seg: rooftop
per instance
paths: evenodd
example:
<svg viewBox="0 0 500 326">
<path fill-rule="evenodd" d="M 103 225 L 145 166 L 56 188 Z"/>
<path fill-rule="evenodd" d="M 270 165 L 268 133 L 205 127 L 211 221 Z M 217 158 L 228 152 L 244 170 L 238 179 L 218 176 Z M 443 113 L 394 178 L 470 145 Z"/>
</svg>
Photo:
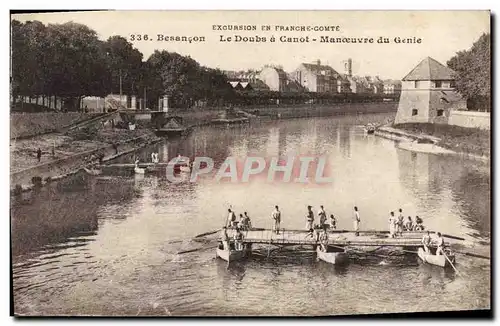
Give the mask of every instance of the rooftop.
<svg viewBox="0 0 500 326">
<path fill-rule="evenodd" d="M 454 76 L 453 78 L 454 71 L 430 57 L 424 59 L 403 78 L 403 81 L 428 80 L 454 80 Z"/>
</svg>

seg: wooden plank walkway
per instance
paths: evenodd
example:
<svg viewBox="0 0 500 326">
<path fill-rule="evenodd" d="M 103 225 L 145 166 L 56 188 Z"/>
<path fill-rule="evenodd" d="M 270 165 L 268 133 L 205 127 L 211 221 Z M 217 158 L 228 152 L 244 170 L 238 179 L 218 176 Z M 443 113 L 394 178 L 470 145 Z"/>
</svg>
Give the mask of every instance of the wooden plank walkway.
<svg viewBox="0 0 500 326">
<path fill-rule="evenodd" d="M 343 231 L 333 231 L 329 232 L 329 244 L 343 246 L 385 246 L 414 247 L 421 246 L 421 241 L 423 232 L 404 232 L 402 236 L 394 238 L 389 238 L 387 231 L 360 231 L 357 237 L 353 231 Z M 248 243 L 279 245 L 314 245 L 318 243 L 316 237 L 311 237 L 307 231 L 299 230 L 280 230 L 279 234 L 274 233 L 271 229 L 258 229 L 256 230 L 242 231 L 243 237 L 243 242 Z M 233 229 L 227 229 L 228 236 L 232 238 L 236 231 Z M 220 236 L 222 239 L 222 232 Z"/>
</svg>

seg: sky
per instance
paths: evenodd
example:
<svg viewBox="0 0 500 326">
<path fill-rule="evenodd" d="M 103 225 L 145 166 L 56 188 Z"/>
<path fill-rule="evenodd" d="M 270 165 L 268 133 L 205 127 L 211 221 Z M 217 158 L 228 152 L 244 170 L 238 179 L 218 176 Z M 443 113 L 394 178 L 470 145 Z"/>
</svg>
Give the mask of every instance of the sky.
<svg viewBox="0 0 500 326">
<path fill-rule="evenodd" d="M 104 40 L 113 35 L 120 35 L 128 39 L 147 58 L 156 50 L 165 50 L 191 56 L 201 64 L 209 67 L 230 70 L 258 69 L 267 64 L 281 65 L 288 72 L 294 71 L 301 62 L 311 63 L 318 60 L 333 67 L 340 73 L 344 72 L 343 61 L 349 58 L 353 60 L 353 75 L 379 76 L 384 79 L 401 79 L 424 58 L 429 56 L 444 64 L 458 51 L 469 49 L 482 34 L 490 31 L 490 13 L 486 11 L 163 11 L 126 11 L 72 12 L 12 15 L 11 19 L 22 21 L 37 20 L 45 24 L 72 22 L 84 24 L 96 31 L 100 39 Z M 275 31 L 276 26 L 338 26 L 339 31 L 321 32 L 306 32 Z M 319 43 L 321 36 L 336 37 L 374 38 L 374 44 Z M 157 34 L 173 36 L 192 36 L 205 37 L 205 42 L 166 42 L 157 40 Z M 256 25 L 257 31 L 223 31 L 213 30 L 213 25 L 236 25 Z M 309 37 L 310 43 L 288 43 L 279 41 L 279 36 L 294 37 Z M 244 37 L 266 37 L 266 42 L 234 42 L 235 34 Z M 421 39 L 421 43 L 408 44 L 394 43 L 396 37 Z M 149 41 L 131 40 L 131 35 L 149 35 Z M 391 44 L 379 44 L 375 42 L 380 36 L 389 38 Z M 261 25 L 269 25 L 272 31 L 261 31 Z M 220 42 L 221 34 L 224 39 L 232 37 L 231 42 Z M 268 42 L 271 36 L 277 37 L 276 42 Z"/>
</svg>

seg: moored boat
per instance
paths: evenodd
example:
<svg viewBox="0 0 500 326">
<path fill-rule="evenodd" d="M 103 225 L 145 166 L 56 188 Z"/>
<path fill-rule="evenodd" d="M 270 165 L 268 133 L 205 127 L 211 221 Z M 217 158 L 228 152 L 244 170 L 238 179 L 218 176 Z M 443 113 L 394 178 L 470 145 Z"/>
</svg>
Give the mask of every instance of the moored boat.
<svg viewBox="0 0 500 326">
<path fill-rule="evenodd" d="M 318 245 L 316 250 L 317 254 L 317 259 L 320 260 L 324 261 L 331 264 L 335 264 L 337 265 L 344 264 L 348 262 L 348 257 L 344 250 L 340 249 L 341 248 L 336 248 L 323 245 Z"/>
<path fill-rule="evenodd" d="M 84 171 L 90 175 L 96 176 L 101 174 L 102 172 L 102 170 L 96 169 L 91 169 L 83 167 Z"/>
<path fill-rule="evenodd" d="M 425 252 L 423 248 L 419 248 L 417 252 L 419 257 L 423 262 L 442 267 L 453 267 L 450 263 L 454 264 L 455 262 L 455 256 L 449 249 L 445 249 L 445 252 L 446 256 L 444 255 L 436 255 L 432 253 L 428 252 Z M 434 248 L 430 248 L 431 250 Z"/>
<path fill-rule="evenodd" d="M 139 162 L 137 160 L 135 163 L 134 170 L 135 174 L 145 174 L 146 170 L 147 169 L 141 168 L 138 166 Z"/>
<path fill-rule="evenodd" d="M 216 250 L 216 256 L 228 262 L 236 261 L 240 260 L 244 258 L 246 253 L 243 246 L 238 250 L 235 249 L 235 246 L 234 242 L 230 242 L 226 240 L 220 242 Z"/>
</svg>

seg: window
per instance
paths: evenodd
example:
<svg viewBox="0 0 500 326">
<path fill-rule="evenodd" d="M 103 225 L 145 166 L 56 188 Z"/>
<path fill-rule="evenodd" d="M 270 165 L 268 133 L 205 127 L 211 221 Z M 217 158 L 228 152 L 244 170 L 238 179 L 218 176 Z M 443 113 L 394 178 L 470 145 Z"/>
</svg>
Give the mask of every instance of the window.
<svg viewBox="0 0 500 326">
<path fill-rule="evenodd" d="M 435 81 L 435 88 L 441 88 L 442 86 L 442 81 Z"/>
<path fill-rule="evenodd" d="M 416 109 L 412 109 L 412 116 L 414 116 L 418 115 L 418 110 Z"/>
<path fill-rule="evenodd" d="M 442 109 L 438 109 L 437 112 L 437 116 L 440 117 L 440 116 L 444 116 L 444 110 Z"/>
<path fill-rule="evenodd" d="M 420 83 L 418 83 L 420 82 L 416 80 L 415 82 L 414 80 L 414 86 L 415 88 L 419 88 Z"/>
</svg>

